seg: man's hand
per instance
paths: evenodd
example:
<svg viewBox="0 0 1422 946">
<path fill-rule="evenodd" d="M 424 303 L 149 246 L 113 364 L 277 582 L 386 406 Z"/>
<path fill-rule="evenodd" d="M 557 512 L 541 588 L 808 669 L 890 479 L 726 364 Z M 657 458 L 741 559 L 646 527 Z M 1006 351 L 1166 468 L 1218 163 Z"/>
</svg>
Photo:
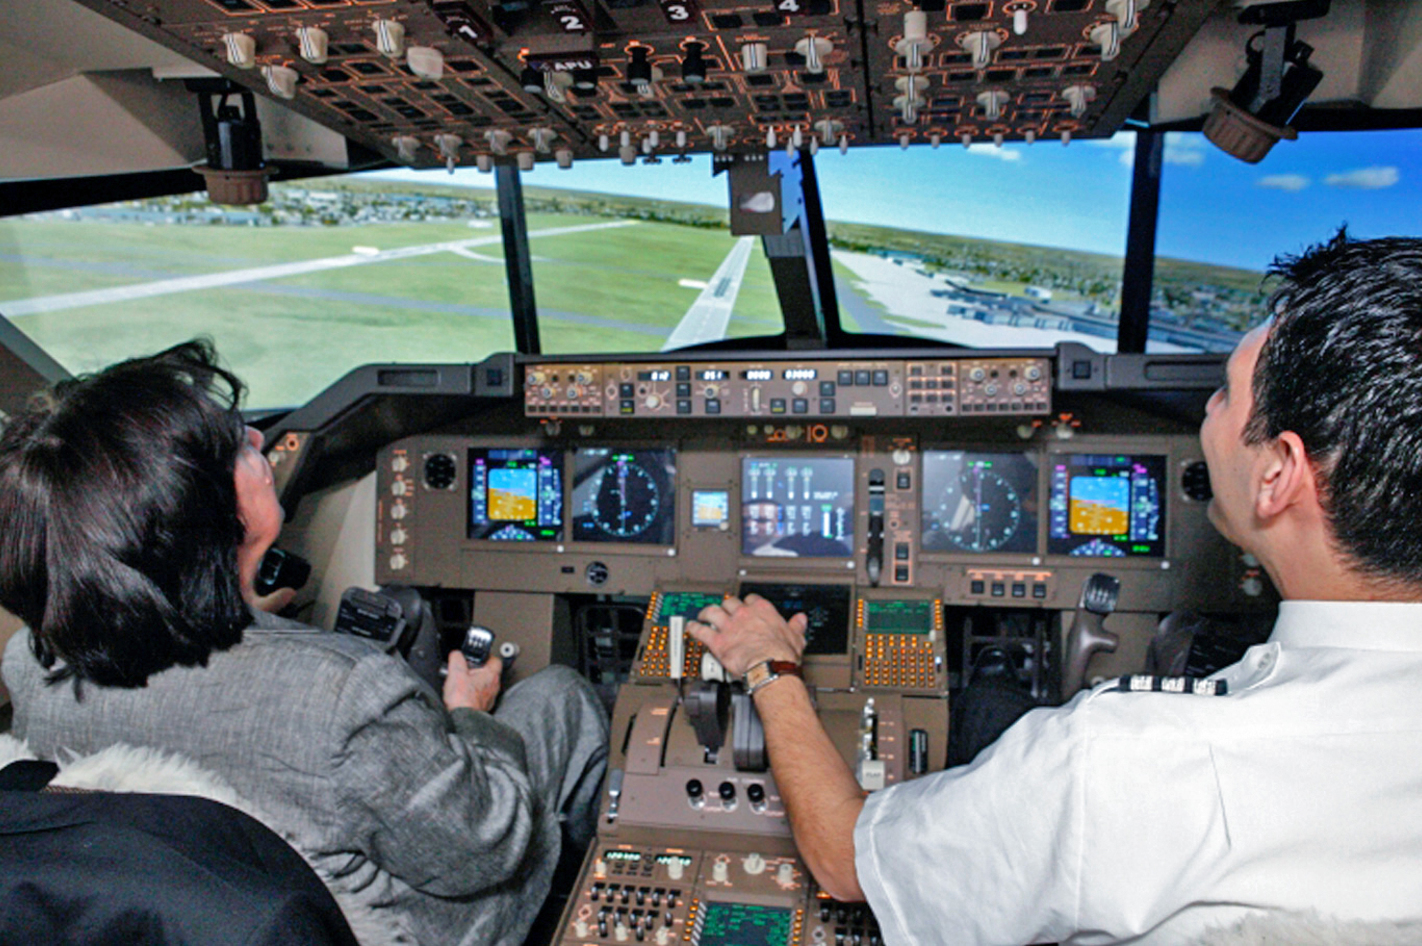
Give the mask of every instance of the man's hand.
<svg viewBox="0 0 1422 946">
<path fill-rule="evenodd" d="M 500 691 L 503 662 L 497 655 L 491 655 L 484 667 L 470 668 L 461 650 L 452 650 L 448 656 L 447 672 L 443 686 L 443 701 L 449 710 L 463 707 L 485 712 L 492 710 Z"/>
<path fill-rule="evenodd" d="M 781 660 L 799 663 L 806 644 L 804 635 L 809 622 L 805 614 L 796 614 L 787 622 L 769 601 L 752 593 L 744 601 L 730 596 L 720 605 L 711 605 L 699 612 L 699 622 L 688 622 L 687 629 L 695 639 L 701 641 L 731 675 L 739 677 L 751 667 L 765 660 Z"/>
</svg>

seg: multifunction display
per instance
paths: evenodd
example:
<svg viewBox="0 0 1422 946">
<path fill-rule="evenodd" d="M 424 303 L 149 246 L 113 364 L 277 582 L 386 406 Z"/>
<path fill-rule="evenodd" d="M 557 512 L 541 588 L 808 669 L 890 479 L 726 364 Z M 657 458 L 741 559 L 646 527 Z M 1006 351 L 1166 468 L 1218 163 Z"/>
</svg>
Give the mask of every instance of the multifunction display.
<svg viewBox="0 0 1422 946">
<path fill-rule="evenodd" d="M 841 655 L 847 653 L 852 589 L 846 585 L 763 583 L 747 582 L 740 585 L 740 597 L 756 594 L 768 600 L 787 619 L 798 613 L 804 613 L 808 620 L 805 655 Z"/>
<path fill-rule="evenodd" d="M 561 541 L 563 537 L 563 452 L 559 450 L 489 448 L 469 450 L 470 490 L 468 538 L 497 541 Z"/>
<path fill-rule="evenodd" d="M 868 600 L 863 603 L 863 625 L 866 632 L 874 634 L 900 634 L 927 635 L 936 629 L 937 602 L 929 600 Z"/>
<path fill-rule="evenodd" d="M 1038 501 L 1037 496 L 1037 456 L 1018 453 L 981 453 L 927 450 L 923 454 L 922 550 L 930 552 L 1036 552 L 1037 546 Z"/>
<path fill-rule="evenodd" d="M 743 457 L 741 490 L 742 510 L 742 554 L 770 557 L 852 557 L 854 550 L 854 462 L 852 458 L 781 457 Z"/>
<path fill-rule="evenodd" d="M 788 908 L 765 906 L 747 903 L 709 901 L 703 904 L 702 911 L 691 935 L 692 946 L 786 946 L 798 938 L 795 934 L 795 912 Z"/>
<path fill-rule="evenodd" d="M 1166 458 L 1158 455 L 1051 455 L 1048 553 L 1078 556 L 1136 556 L 1159 557 L 1164 555 Z"/>
<path fill-rule="evenodd" d="M 571 505 L 573 513 L 572 536 L 575 541 L 598 542 L 620 542 L 671 546 L 675 540 L 675 454 L 669 449 L 635 450 L 603 448 L 579 448 L 575 454 Z"/>
</svg>

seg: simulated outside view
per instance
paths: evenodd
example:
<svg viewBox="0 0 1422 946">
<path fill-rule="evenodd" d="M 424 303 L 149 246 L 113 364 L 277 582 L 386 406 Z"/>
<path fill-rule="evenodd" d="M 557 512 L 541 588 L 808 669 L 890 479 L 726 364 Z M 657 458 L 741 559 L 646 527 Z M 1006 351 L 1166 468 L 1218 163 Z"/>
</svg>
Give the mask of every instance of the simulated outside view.
<svg viewBox="0 0 1422 946">
<path fill-rule="evenodd" d="M 204 333 L 252 387 L 249 407 L 301 404 L 354 366 L 374 361 L 475 361 L 513 344 L 497 210 L 490 177 L 463 170 L 454 173 L 394 171 L 273 186 L 271 201 L 257 208 L 223 208 L 191 195 L 0 219 L 0 311 L 71 371 L 83 372 Z M 815 163 L 829 227 L 841 321 L 853 331 L 916 335 L 977 347 L 1038 347 L 1071 338 L 1109 352 L 1115 343 L 1134 136 L 1125 133 L 1109 141 L 1015 145 L 821 152 Z M 688 163 L 625 167 L 614 161 L 584 162 L 568 172 L 545 166 L 523 177 L 541 335 L 547 353 L 658 351 L 729 337 L 777 334 L 783 327 L 770 273 L 758 238 L 732 238 L 726 226 L 726 184 L 700 157 Z M 1171 134 L 1167 140 L 1150 345 L 1155 350 L 1223 350 L 1263 315 L 1262 273 L 1272 257 L 1326 238 L 1344 221 L 1358 237 L 1418 232 L 1420 131 L 1305 135 L 1251 167 L 1218 152 L 1198 135 Z"/>
</svg>

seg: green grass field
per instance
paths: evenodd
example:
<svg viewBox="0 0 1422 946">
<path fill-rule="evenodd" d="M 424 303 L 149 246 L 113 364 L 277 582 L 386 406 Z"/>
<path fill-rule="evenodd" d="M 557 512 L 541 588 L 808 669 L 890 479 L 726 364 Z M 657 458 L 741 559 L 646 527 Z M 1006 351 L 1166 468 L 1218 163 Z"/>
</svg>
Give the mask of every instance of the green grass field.
<svg viewBox="0 0 1422 946">
<path fill-rule="evenodd" d="M 13 316 L 12 321 L 73 372 L 89 371 L 133 354 L 150 352 L 200 334 L 213 336 L 224 359 L 250 383 L 253 408 L 301 404 L 354 366 L 376 361 L 474 361 L 514 345 L 498 224 L 474 229 L 463 222 L 391 223 L 325 227 L 240 227 L 13 219 L 0 222 L 0 314 L 8 301 L 142 284 L 179 277 L 342 256 L 359 247 L 386 250 L 446 241 L 494 238 L 495 242 L 469 248 L 483 260 L 446 252 L 311 272 L 279 279 Z M 610 222 L 580 209 L 573 213 L 530 213 L 528 221 L 543 344 L 546 353 L 656 351 L 700 293 L 678 280 L 708 281 L 734 244 L 726 230 L 653 222 L 541 237 L 539 230 Z M 727 333 L 738 336 L 777 333 L 782 325 L 768 265 L 757 242 Z"/>
</svg>

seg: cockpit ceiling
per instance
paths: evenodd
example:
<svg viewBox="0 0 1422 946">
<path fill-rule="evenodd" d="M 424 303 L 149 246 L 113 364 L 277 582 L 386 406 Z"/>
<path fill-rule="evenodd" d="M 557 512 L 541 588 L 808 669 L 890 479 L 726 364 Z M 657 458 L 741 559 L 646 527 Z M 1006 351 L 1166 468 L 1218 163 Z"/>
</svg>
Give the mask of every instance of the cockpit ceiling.
<svg viewBox="0 0 1422 946">
<path fill-rule="evenodd" d="M 900 143 L 1021 141 L 1040 138 L 1109 136 L 1121 126 L 1217 5 L 1211 2 L 1149 3 L 1145 0 L 984 0 L 914 4 L 890 0 L 354 0 L 82 0 L 84 5 L 245 86 L 274 97 L 327 127 L 402 163 L 428 168 L 445 164 L 450 153 L 470 165 L 482 154 L 536 152 L 538 158 L 616 156 L 621 148 L 674 158 L 686 152 L 753 152 L 797 141 L 822 146 Z M 324 33 L 325 61 L 313 53 Z"/>
</svg>

